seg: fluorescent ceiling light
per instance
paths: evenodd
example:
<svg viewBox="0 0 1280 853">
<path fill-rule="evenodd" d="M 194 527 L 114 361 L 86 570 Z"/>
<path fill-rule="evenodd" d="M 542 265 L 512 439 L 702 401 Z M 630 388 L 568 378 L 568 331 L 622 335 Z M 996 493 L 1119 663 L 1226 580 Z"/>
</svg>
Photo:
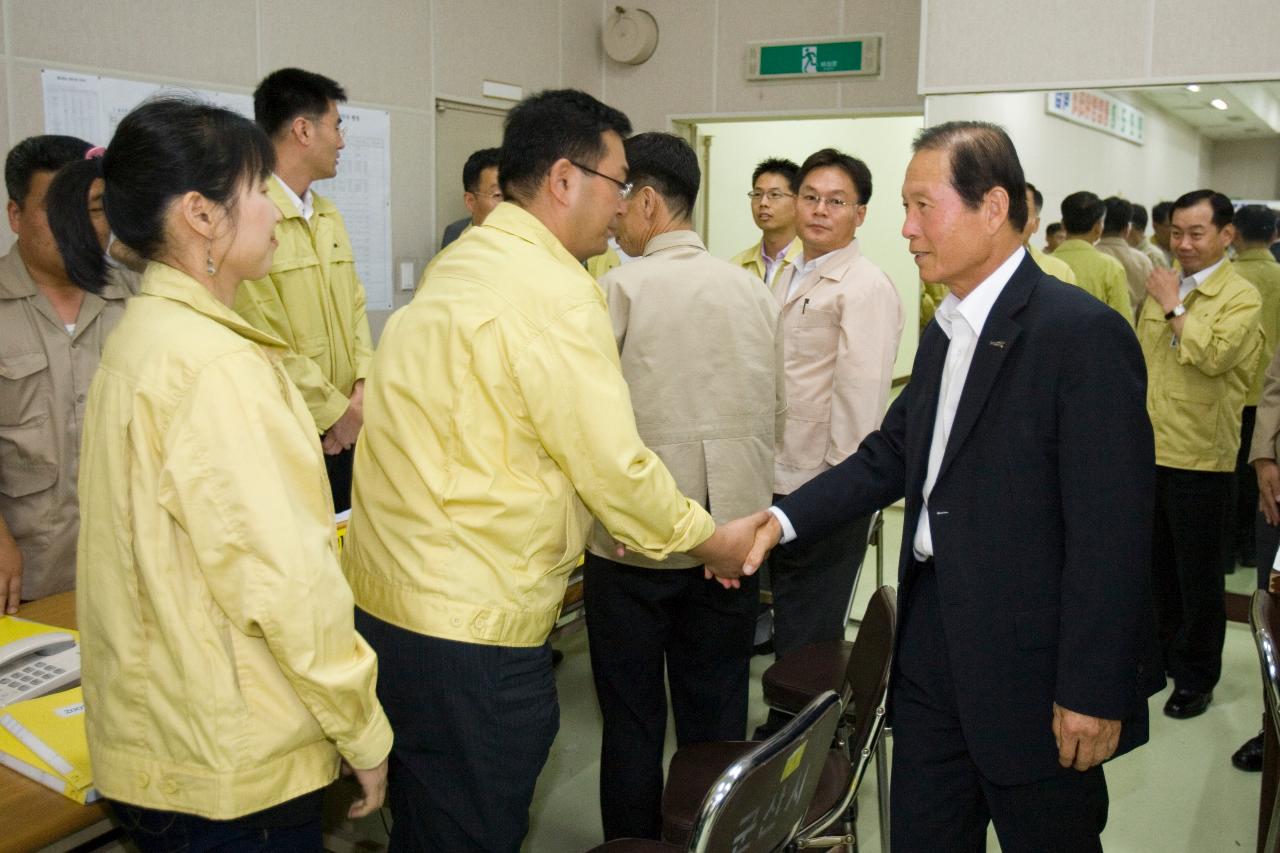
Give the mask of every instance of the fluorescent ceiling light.
<svg viewBox="0 0 1280 853">
<path fill-rule="evenodd" d="M 1187 91 L 1194 93 L 1198 93 L 1202 88 L 1197 84 L 1190 84 L 1185 87 Z"/>
<path fill-rule="evenodd" d="M 1228 110 L 1229 108 L 1228 103 L 1218 97 L 1210 101 L 1210 105 L 1219 110 Z"/>
</svg>

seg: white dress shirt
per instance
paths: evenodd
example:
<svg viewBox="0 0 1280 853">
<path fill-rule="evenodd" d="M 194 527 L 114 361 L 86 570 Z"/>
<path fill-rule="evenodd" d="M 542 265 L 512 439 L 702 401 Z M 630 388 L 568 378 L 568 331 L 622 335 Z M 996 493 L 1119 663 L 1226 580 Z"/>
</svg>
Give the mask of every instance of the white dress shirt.
<svg viewBox="0 0 1280 853">
<path fill-rule="evenodd" d="M 273 177 L 277 180 L 287 196 L 294 204 L 297 209 L 304 219 L 309 223 L 314 213 L 313 194 L 310 188 L 306 190 L 303 196 L 299 197 L 286 182 L 277 175 L 273 173 Z"/>
<path fill-rule="evenodd" d="M 934 314 L 939 326 L 950 340 L 939 391 L 939 399 L 929 453 L 926 479 L 923 489 L 924 503 L 913 538 L 913 552 L 918 560 L 926 560 L 934 555 L 928 513 L 928 499 L 936 481 L 976 345 L 991 309 L 1025 256 L 1025 249 L 1020 247 L 962 300 L 949 292 Z M 768 509 L 778 520 L 783 532 L 780 542 L 787 543 L 797 538 L 794 527 L 784 513 L 774 505 Z"/>
</svg>

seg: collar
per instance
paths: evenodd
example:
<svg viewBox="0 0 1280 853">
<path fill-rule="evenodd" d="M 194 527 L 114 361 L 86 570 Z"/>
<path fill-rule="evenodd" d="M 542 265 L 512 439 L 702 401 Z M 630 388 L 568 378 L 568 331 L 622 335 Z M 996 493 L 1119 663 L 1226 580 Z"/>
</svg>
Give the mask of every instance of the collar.
<svg viewBox="0 0 1280 853">
<path fill-rule="evenodd" d="M 313 193 L 309 186 L 300 198 L 278 175 L 273 173 L 273 177 L 288 199 L 303 218 L 309 220 L 314 212 Z"/>
<path fill-rule="evenodd" d="M 7 254 L 0 256 L 0 299 L 21 299 L 33 297 L 38 293 L 38 287 L 26 266 L 15 243 Z M 86 292 L 85 298 L 89 300 L 100 298 L 106 300 L 118 300 L 127 298 L 130 294 L 125 286 L 118 282 L 119 274 L 114 274 L 108 267 L 108 281 L 98 294 Z"/>
<path fill-rule="evenodd" d="M 706 247 L 696 232 L 689 230 L 673 230 L 656 235 L 645 245 L 642 256 L 646 257 L 662 251 L 674 248 L 692 248 L 705 252 Z"/>
<path fill-rule="evenodd" d="M 780 250 L 777 256 L 770 258 L 765 251 L 763 237 L 758 247 L 758 254 L 761 259 L 766 259 L 776 263 L 791 258 L 793 264 L 798 256 L 802 256 L 802 245 L 798 236 L 797 236 Z"/>
<path fill-rule="evenodd" d="M 992 308 L 1026 255 L 1025 249 L 1021 246 L 962 300 L 949 291 L 934 315 L 948 339 L 952 337 L 953 324 L 959 319 L 963 319 L 976 336 L 980 335 Z"/>
<path fill-rule="evenodd" d="M 1236 261 L 1253 261 L 1258 260 L 1274 262 L 1276 260 L 1270 249 L 1265 247 L 1242 250 L 1236 257 Z"/>
<path fill-rule="evenodd" d="M 279 177 L 273 173 L 273 181 L 268 182 L 268 193 L 285 219 L 292 218 L 306 218 L 309 222 L 313 215 L 330 215 L 337 209 L 330 200 L 309 188 L 305 194 L 305 201 L 297 196 Z M 304 207 L 308 205 L 310 213 L 304 213 Z"/>
<path fill-rule="evenodd" d="M 1216 263 L 1190 276 L 1187 276 L 1182 279 L 1184 282 L 1190 279 L 1194 281 L 1193 288 L 1200 288 L 1223 264 L 1227 260 L 1225 255 Z"/>
<path fill-rule="evenodd" d="M 230 329 L 242 337 L 264 346 L 287 350 L 287 345 L 280 339 L 257 329 L 250 325 L 231 309 L 216 299 L 210 291 L 194 279 L 177 269 L 157 261 L 152 261 L 147 266 L 143 275 L 141 293 L 178 302 Z"/>
<path fill-rule="evenodd" d="M 554 256 L 558 262 L 583 274 L 590 280 L 594 282 L 578 260 L 572 256 L 559 240 L 537 217 L 510 201 L 504 201 L 493 209 L 479 228 L 492 228 L 509 234 L 534 245 L 542 246 Z"/>
<path fill-rule="evenodd" d="M 860 255 L 860 245 L 858 240 L 855 236 L 848 245 L 810 260 L 802 254 L 795 264 L 797 277 L 804 276 L 816 270 L 820 270 L 822 277 L 839 277 L 843 267 L 857 259 Z"/>
</svg>

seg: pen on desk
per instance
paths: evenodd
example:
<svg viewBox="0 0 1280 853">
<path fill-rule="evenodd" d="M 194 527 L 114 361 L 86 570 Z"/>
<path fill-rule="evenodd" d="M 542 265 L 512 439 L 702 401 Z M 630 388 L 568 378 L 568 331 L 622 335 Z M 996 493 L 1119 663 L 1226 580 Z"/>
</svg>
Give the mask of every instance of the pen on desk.
<svg viewBox="0 0 1280 853">
<path fill-rule="evenodd" d="M 806 297 L 802 305 L 802 315 L 806 312 L 810 299 Z"/>
</svg>

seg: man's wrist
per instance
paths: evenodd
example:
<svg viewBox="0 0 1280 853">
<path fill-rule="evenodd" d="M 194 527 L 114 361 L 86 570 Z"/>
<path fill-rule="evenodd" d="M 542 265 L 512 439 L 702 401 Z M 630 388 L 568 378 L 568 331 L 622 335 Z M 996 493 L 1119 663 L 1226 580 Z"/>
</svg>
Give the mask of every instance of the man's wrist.
<svg viewBox="0 0 1280 853">
<path fill-rule="evenodd" d="M 791 522 L 782 510 L 776 506 L 771 506 L 766 509 L 777 521 L 781 531 L 781 535 L 779 539 L 779 544 L 786 544 L 796 539 L 797 535 Z"/>
</svg>

